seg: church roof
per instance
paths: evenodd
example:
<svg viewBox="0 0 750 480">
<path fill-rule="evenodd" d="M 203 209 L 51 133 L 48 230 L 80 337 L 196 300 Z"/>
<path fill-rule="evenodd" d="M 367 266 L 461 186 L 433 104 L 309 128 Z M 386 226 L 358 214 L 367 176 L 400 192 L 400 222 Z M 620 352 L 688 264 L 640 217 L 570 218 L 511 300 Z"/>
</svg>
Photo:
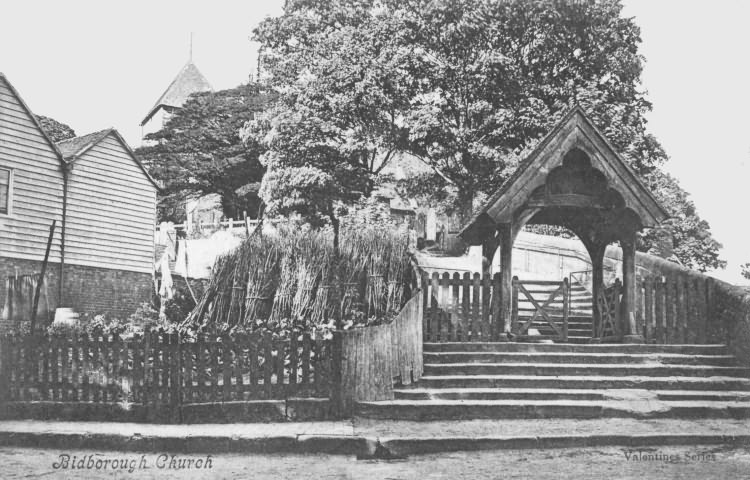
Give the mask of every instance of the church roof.
<svg viewBox="0 0 750 480">
<path fill-rule="evenodd" d="M 213 90 L 208 81 L 198 69 L 190 60 L 181 70 L 165 91 L 150 110 L 141 123 L 143 125 L 148 122 L 153 115 L 157 112 L 159 108 L 164 106 L 181 108 L 191 94 L 199 92 L 209 91 Z"/>
</svg>

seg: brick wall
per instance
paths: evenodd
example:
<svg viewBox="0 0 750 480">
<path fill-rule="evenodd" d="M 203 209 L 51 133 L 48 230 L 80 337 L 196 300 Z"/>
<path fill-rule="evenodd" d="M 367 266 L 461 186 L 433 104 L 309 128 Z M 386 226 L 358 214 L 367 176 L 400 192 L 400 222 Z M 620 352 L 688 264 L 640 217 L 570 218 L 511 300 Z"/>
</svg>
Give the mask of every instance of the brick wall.
<svg viewBox="0 0 750 480">
<path fill-rule="evenodd" d="M 110 317 L 125 320 L 143 302 L 150 302 L 153 289 L 153 280 L 150 274 L 66 264 L 65 267 L 64 304 L 60 304 L 58 296 L 59 290 L 59 263 L 50 262 L 46 270 L 47 289 L 50 306 L 53 310 L 59 306 L 71 307 L 79 313 L 104 314 Z M 8 276 L 40 273 L 42 262 L 9 258 L 0 258 L 0 310 L 6 301 L 5 280 Z"/>
</svg>

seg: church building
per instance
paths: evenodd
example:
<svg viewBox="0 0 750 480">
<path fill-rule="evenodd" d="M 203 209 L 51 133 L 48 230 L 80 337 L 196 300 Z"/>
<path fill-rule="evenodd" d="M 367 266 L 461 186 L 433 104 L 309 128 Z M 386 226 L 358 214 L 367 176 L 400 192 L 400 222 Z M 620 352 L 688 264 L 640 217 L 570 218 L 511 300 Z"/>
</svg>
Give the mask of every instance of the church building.
<svg viewBox="0 0 750 480">
<path fill-rule="evenodd" d="M 180 71 L 164 92 L 149 110 L 146 115 L 140 123 L 142 130 L 142 143 L 147 143 L 143 139 L 146 135 L 160 130 L 175 111 L 181 108 L 191 94 L 213 90 L 208 81 L 199 70 L 193 62 L 191 58 Z"/>
</svg>

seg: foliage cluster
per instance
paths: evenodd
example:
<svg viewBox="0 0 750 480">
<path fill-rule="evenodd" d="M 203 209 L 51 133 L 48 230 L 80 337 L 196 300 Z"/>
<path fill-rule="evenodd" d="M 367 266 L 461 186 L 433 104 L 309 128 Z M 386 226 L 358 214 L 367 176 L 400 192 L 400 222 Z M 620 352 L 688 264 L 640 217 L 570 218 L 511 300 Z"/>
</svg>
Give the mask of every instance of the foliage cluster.
<svg viewBox="0 0 750 480">
<path fill-rule="evenodd" d="M 39 122 L 42 129 L 50 138 L 55 143 L 76 137 L 74 130 L 71 127 L 52 118 L 40 115 L 34 115 Z"/>
<path fill-rule="evenodd" d="M 384 166 L 403 153 L 419 159 L 429 168 L 402 184 L 409 196 L 421 196 L 441 202 L 467 220 L 479 196 L 489 194 L 512 174 L 519 162 L 573 105 L 579 104 L 641 178 L 669 184 L 666 205 L 675 218 L 670 225 L 676 254 L 684 263 L 704 269 L 722 266 L 717 254 L 720 246 L 711 236 L 709 225 L 698 217 L 685 192 L 671 179 L 664 179 L 658 170 L 668 157 L 659 143 L 647 130 L 645 115 L 652 109 L 640 82 L 643 58 L 639 52 L 640 30 L 633 19 L 623 17 L 621 0 L 587 2 L 548 0 L 473 1 L 436 2 L 429 0 L 289 0 L 281 16 L 264 20 L 254 32 L 260 47 L 261 80 L 280 94 L 277 103 L 262 117 L 246 123 L 242 138 L 249 142 L 260 142 L 267 150 L 260 159 L 267 169 L 260 195 L 271 211 L 283 214 L 294 212 L 316 219 L 327 218 L 336 225 L 337 208 L 369 194 Z M 655 239 L 646 234 L 638 247 L 645 251 L 651 248 Z"/>
<path fill-rule="evenodd" d="M 184 203 L 186 199 L 215 193 L 221 196 L 224 213 L 227 217 L 240 218 L 243 211 L 254 217 L 260 206 L 256 191 L 246 191 L 241 188 L 249 183 L 261 181 L 265 169 L 258 160 L 263 148 L 256 142 L 243 142 L 239 135 L 241 127 L 265 109 L 275 98 L 274 94 L 265 93 L 257 84 L 251 83 L 231 89 L 214 92 L 204 92 L 191 95 L 187 102 L 173 114 L 162 129 L 145 137 L 151 144 L 137 149 L 136 153 L 155 179 L 164 183 L 159 199 L 159 221 L 182 222 L 184 215 Z"/>
</svg>

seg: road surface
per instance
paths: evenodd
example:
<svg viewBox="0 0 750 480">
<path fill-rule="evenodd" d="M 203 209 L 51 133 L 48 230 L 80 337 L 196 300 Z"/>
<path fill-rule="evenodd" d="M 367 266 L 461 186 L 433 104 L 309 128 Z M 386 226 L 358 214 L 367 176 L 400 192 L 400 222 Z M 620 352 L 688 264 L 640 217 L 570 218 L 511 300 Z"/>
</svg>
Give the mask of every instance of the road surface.
<svg viewBox="0 0 750 480">
<path fill-rule="evenodd" d="M 54 479 L 81 478 L 124 478 L 207 479 L 211 478 L 234 479 L 417 479 L 421 480 L 466 478 L 477 479 L 637 479 L 750 479 L 750 447 L 658 447 L 634 450 L 613 447 L 584 449 L 508 450 L 451 453 L 414 456 L 404 460 L 358 460 L 352 457 L 321 455 L 262 455 L 254 454 L 198 455 L 144 454 L 131 452 L 42 450 L 19 448 L 0 448 L 0 478 L 9 479 L 34 478 Z"/>
</svg>

